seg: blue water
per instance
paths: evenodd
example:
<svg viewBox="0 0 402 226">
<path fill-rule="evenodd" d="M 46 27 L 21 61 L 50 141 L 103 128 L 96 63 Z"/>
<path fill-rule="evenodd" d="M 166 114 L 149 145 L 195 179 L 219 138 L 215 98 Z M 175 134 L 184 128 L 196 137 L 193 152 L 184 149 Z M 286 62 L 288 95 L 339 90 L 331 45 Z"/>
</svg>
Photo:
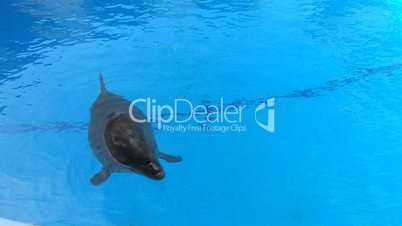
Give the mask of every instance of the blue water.
<svg viewBox="0 0 402 226">
<path fill-rule="evenodd" d="M 211 225 L 216 226 L 291 226 L 295 225 L 328 226 L 355 226 L 402 225 L 402 2 L 394 0 L 369 1 L 292 0 L 246 1 L 213 0 L 205 1 L 142 1 L 76 0 L 54 1 L 32 0 L 2 0 L 0 8 L 0 217 L 41 225 L 62 225 L 99 226 L 106 225 L 165 226 Z M 161 103 L 170 103 L 176 98 L 186 98 L 195 103 L 218 102 L 221 97 L 229 102 L 249 104 L 253 108 L 265 99 L 275 97 L 275 133 L 270 133 L 257 126 L 250 110 L 243 123 L 247 128 L 246 132 L 217 133 L 207 132 L 172 133 L 160 130 L 155 131 L 160 150 L 183 156 L 183 162 L 176 164 L 162 162 L 167 175 L 163 181 L 155 181 L 133 174 L 116 174 L 98 188 L 90 184 L 88 179 L 102 167 L 93 155 L 87 140 L 89 109 L 99 92 L 98 72 L 103 72 L 108 89 L 130 100 L 140 97 L 154 97 Z"/>
</svg>

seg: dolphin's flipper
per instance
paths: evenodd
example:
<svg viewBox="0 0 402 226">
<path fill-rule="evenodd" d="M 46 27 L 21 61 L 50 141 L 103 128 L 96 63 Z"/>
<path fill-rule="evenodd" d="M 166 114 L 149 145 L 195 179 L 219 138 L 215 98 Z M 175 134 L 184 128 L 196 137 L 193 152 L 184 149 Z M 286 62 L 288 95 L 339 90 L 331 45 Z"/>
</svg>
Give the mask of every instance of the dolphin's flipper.
<svg viewBox="0 0 402 226">
<path fill-rule="evenodd" d="M 93 185 L 99 185 L 108 179 L 111 174 L 111 171 L 108 169 L 104 169 L 103 167 L 103 169 L 91 178 L 91 180 L 90 180 Z"/>
<path fill-rule="evenodd" d="M 180 156 L 175 156 L 161 152 L 159 150 L 158 154 L 158 158 L 160 158 L 166 161 L 167 162 L 180 162 L 182 161 L 182 157 Z"/>
</svg>

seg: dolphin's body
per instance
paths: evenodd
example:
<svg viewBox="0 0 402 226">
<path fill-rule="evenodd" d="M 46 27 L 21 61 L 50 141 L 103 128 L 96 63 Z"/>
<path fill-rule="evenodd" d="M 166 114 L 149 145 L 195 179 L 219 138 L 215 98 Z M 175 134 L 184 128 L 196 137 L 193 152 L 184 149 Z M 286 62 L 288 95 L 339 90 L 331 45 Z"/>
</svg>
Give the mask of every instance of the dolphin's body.
<svg viewBox="0 0 402 226">
<path fill-rule="evenodd" d="M 91 118 L 89 128 L 89 142 L 94 154 L 103 165 L 102 170 L 91 178 L 91 184 L 98 185 L 105 181 L 113 172 L 124 172 L 137 173 L 148 177 L 152 179 L 160 180 L 164 178 L 165 174 L 163 169 L 158 160 L 159 157 L 169 162 L 177 162 L 181 161 L 181 157 L 166 154 L 159 151 L 157 145 L 151 125 L 149 122 L 140 123 L 132 121 L 129 115 L 130 102 L 106 90 L 102 75 L 100 75 L 101 92 L 91 107 Z M 132 113 L 137 120 L 146 119 L 145 115 L 137 107 L 133 106 Z"/>
</svg>

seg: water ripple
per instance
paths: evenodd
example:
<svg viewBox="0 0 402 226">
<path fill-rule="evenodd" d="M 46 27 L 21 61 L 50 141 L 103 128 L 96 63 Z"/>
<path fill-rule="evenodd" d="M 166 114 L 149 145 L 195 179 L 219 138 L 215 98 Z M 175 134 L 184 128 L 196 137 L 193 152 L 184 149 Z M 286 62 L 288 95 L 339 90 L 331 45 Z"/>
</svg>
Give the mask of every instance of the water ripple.
<svg viewBox="0 0 402 226">
<path fill-rule="evenodd" d="M 369 79 L 373 76 L 384 76 L 388 77 L 397 74 L 402 69 L 402 64 L 396 64 L 377 68 L 359 68 L 354 71 L 351 76 L 341 79 L 330 80 L 323 85 L 318 87 L 296 90 L 288 94 L 283 95 L 271 96 L 278 99 L 285 98 L 310 98 L 324 96 L 327 92 L 331 92 L 351 84 Z M 88 122 L 72 122 L 66 121 L 64 122 L 53 122 L 45 124 L 18 124 L 2 125 L 0 128 L 0 133 L 11 133 L 34 132 L 45 132 L 49 131 L 68 132 L 77 132 L 86 131 L 88 128 Z M 232 105 L 236 106 L 245 105 L 249 107 L 258 105 L 272 97 L 263 97 L 256 99 L 239 99 L 225 104 L 224 106 Z M 193 114 L 193 112 L 178 112 L 177 116 L 184 119 Z M 200 104 L 206 107 L 213 104 L 210 99 L 204 99 Z M 7 108 L 3 105 L 0 109 L 0 113 Z M 165 117 L 170 116 L 167 114 L 162 114 L 161 117 Z"/>
</svg>

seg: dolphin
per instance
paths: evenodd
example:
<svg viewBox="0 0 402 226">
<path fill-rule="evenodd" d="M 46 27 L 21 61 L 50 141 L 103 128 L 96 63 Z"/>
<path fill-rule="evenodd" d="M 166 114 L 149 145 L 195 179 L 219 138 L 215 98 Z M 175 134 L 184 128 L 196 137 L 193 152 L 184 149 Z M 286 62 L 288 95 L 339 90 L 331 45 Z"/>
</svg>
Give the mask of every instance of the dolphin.
<svg viewBox="0 0 402 226">
<path fill-rule="evenodd" d="M 161 152 L 158 148 L 150 122 L 139 123 L 132 120 L 129 114 L 130 102 L 122 97 L 109 92 L 106 88 L 102 74 L 99 75 L 101 92 L 90 109 L 91 117 L 88 130 L 88 139 L 92 150 L 97 159 L 101 162 L 103 166 L 99 172 L 93 176 L 90 180 L 93 185 L 99 185 L 108 179 L 113 172 L 121 172 L 136 173 L 155 180 L 161 180 L 166 176 L 162 166 L 159 162 L 159 158 L 163 159 L 168 162 L 179 162 L 183 159 L 179 156 L 175 156 Z M 147 119 L 144 114 L 138 107 L 132 106 L 132 113 L 135 118 L 140 120 Z"/>
</svg>

